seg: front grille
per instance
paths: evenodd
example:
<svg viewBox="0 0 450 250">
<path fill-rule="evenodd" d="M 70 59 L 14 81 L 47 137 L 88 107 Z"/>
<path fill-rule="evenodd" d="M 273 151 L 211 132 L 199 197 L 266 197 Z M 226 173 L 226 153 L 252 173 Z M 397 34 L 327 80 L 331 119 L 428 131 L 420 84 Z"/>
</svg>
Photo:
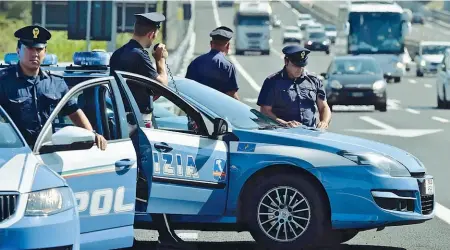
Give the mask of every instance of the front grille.
<svg viewBox="0 0 450 250">
<path fill-rule="evenodd" d="M 17 204 L 18 196 L 17 194 L 0 194 L 0 222 L 1 222 L 7 219 L 15 213 Z"/>
<path fill-rule="evenodd" d="M 421 195 L 421 200 L 422 214 L 426 215 L 431 214 L 434 208 L 434 196 L 432 195 Z"/>
<path fill-rule="evenodd" d="M 417 179 L 418 183 L 420 192 L 421 202 L 421 211 L 423 215 L 427 215 L 432 213 L 434 209 L 434 195 L 427 195 L 425 192 L 425 178 L 419 178 Z"/>
<path fill-rule="evenodd" d="M 260 33 L 248 33 L 246 34 L 248 38 L 257 38 L 262 37 L 262 34 Z"/>
<path fill-rule="evenodd" d="M 372 84 L 344 84 L 344 86 L 342 86 L 346 89 L 356 89 L 354 90 L 367 89 L 372 90 L 373 88 Z"/>
</svg>

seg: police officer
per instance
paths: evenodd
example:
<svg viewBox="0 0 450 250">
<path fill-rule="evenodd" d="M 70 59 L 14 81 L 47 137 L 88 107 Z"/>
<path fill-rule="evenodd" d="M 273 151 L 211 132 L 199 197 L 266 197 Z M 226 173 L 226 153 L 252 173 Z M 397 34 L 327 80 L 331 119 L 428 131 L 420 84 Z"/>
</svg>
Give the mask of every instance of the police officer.
<svg viewBox="0 0 450 250">
<path fill-rule="evenodd" d="M 209 36 L 213 39 L 210 42 L 211 49 L 208 53 L 201 55 L 192 61 L 188 67 L 185 78 L 191 79 L 224 93 L 238 100 L 239 100 L 237 92 L 239 90 L 236 78 L 236 71 L 234 65 L 224 57 L 228 54 L 230 47 L 230 41 L 233 35 L 233 31 L 229 28 L 225 26 L 220 26 L 212 31 Z"/>
<path fill-rule="evenodd" d="M 310 51 L 297 45 L 285 46 L 282 51 L 285 55 L 284 60 L 285 65 L 282 70 L 266 78 L 259 95 L 257 103 L 260 107 L 261 112 L 267 115 L 281 123 L 291 127 L 295 127 L 301 124 L 311 127 L 315 127 L 324 129 L 328 128 L 329 123 L 331 119 L 331 111 L 327 103 L 325 91 L 322 81 L 315 76 L 305 71 L 305 69 Z M 319 110 L 320 118 L 318 125 L 315 118 L 316 108 L 316 104 Z"/>
<path fill-rule="evenodd" d="M 44 59 L 46 54 L 47 41 L 51 39 L 51 33 L 46 29 L 40 26 L 34 25 L 24 27 L 18 30 L 14 33 L 15 37 L 19 38 L 17 45 L 17 51 L 19 59 L 18 63 L 0 71 L 0 104 L 10 116 L 24 137 L 29 146 L 33 147 L 42 128 L 58 103 L 69 90 L 67 85 L 62 77 L 53 75 L 49 72 L 43 71 L 40 66 Z M 75 125 L 92 131 L 95 133 L 88 119 L 82 110 L 78 108 L 77 103 L 73 100 L 69 100 L 59 114 L 70 116 L 69 117 Z M 106 148 L 107 142 L 103 136 L 96 134 L 96 143 L 99 148 L 103 150 Z"/>
<path fill-rule="evenodd" d="M 148 53 L 145 49 L 150 48 L 157 35 L 162 22 L 165 20 L 165 16 L 159 13 L 153 12 L 151 13 L 135 14 L 136 19 L 135 23 L 133 36 L 128 43 L 124 45 L 113 53 L 110 59 L 110 71 L 112 75 L 114 70 L 119 70 L 134 73 L 151 78 L 167 86 L 168 80 L 165 63 L 167 59 L 162 55 L 167 52 L 164 44 L 159 44 L 152 54 L 156 62 L 156 70 L 153 66 Z M 165 249 L 185 249 L 188 245 L 182 244 L 183 240 L 179 238 L 170 226 L 169 219 L 165 214 L 151 214 L 152 220 L 156 226 L 159 234 L 158 243 L 158 248 Z M 137 85 L 130 84 L 129 87 L 138 105 L 144 121 L 147 125 L 151 123 L 151 117 L 150 100 L 151 94 L 147 88 Z M 155 96 L 154 100 L 158 99 Z"/>
<path fill-rule="evenodd" d="M 110 71 L 112 76 L 114 70 L 119 70 L 134 73 L 151 78 L 165 85 L 168 85 L 168 80 L 165 63 L 166 59 L 163 55 L 167 52 L 164 44 L 160 44 L 152 54 L 156 62 L 156 69 L 154 68 L 148 53 L 145 49 L 150 48 L 157 35 L 162 22 L 165 20 L 165 16 L 159 13 L 154 12 L 150 13 L 135 14 L 136 21 L 135 21 L 133 37 L 129 42 L 118 49 L 113 53 L 110 59 Z M 142 86 L 130 84 L 129 87 L 139 107 L 145 123 L 151 124 L 150 95 L 149 90 Z"/>
</svg>

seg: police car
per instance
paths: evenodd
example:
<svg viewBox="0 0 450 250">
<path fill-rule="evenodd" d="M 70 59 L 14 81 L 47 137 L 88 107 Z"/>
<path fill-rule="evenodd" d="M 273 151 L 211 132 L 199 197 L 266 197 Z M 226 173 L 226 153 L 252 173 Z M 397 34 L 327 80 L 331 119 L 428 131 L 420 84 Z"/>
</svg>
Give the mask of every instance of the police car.
<svg viewBox="0 0 450 250">
<path fill-rule="evenodd" d="M 433 178 L 417 158 L 400 149 L 381 143 L 304 127 L 286 128 L 252 108 L 222 93 L 191 80 L 176 77 L 168 88 L 144 76 L 118 71 L 113 77 L 98 64 L 105 61 L 93 54 L 74 58 L 76 64 L 89 61 L 91 69 L 84 65 L 75 65 L 63 69 L 62 76 L 72 83 L 71 89 L 57 106 L 40 134 L 29 158 L 36 157 L 36 162 L 53 170 L 45 172 L 52 177 L 55 172 L 65 179 L 76 199 L 80 225 L 80 236 L 76 235 L 75 227 L 65 227 L 61 234 L 43 239 L 41 233 L 50 230 L 57 231 L 60 224 L 76 219 L 75 215 L 64 218 L 60 212 L 47 217 L 39 216 L 30 219 L 24 213 L 29 190 L 16 192 L 19 203 L 16 210 L 0 222 L 3 232 L 13 231 L 17 221 L 24 221 L 22 225 L 17 225 L 18 236 L 12 241 L 8 238 L 9 244 L 22 244 L 20 240 L 37 239 L 48 247 L 71 245 L 77 248 L 77 236 L 83 249 L 130 247 L 133 243 L 134 228 L 152 229 L 150 213 L 164 213 L 170 215 L 174 228 L 181 229 L 250 231 L 257 243 L 265 248 L 298 249 L 309 244 L 337 244 L 352 239 L 359 231 L 396 225 L 404 225 L 424 222 L 434 217 L 434 187 Z M 50 182 L 33 171 L 8 158 L 9 147 L 2 147 L 3 161 L 2 176 L 9 176 L 11 181 L 33 186 L 36 190 L 64 186 L 63 180 Z M 75 127 L 64 119 L 57 119 L 59 111 L 70 98 L 76 98 L 96 130 L 108 140 L 108 147 L 104 152 L 93 146 L 94 138 L 91 132 Z M 151 128 L 145 127 L 129 87 L 133 84 L 145 85 L 154 96 L 159 96 L 183 112 L 174 113 L 164 106 L 164 114 L 158 113 L 158 101 L 154 102 L 153 124 Z M 40 234 L 26 237 L 19 233 L 32 227 Z M 45 201 L 45 212 L 53 205 L 59 208 L 66 203 Z M 2 183 L 0 193 L 15 191 Z M 69 201 L 71 196 L 68 192 L 66 200 L 55 194 L 60 200 Z M 31 202 L 34 212 L 38 206 Z M 74 77 L 80 77 L 78 84 Z M 143 168 L 137 168 L 137 161 Z"/>
</svg>

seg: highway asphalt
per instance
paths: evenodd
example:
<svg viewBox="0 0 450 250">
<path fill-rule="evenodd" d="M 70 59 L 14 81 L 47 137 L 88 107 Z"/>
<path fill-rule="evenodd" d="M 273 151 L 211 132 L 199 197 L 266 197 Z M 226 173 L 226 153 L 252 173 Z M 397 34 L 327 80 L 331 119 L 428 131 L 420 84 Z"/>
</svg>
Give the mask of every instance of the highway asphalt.
<svg viewBox="0 0 450 250">
<path fill-rule="evenodd" d="M 435 77 L 427 76 L 420 78 L 415 77 L 415 68 L 399 83 L 389 83 L 388 88 L 388 112 L 373 111 L 373 107 L 338 107 L 333 111 L 330 131 L 375 140 L 401 148 L 416 156 L 425 164 L 427 171 L 435 177 L 436 191 L 438 204 L 435 219 L 422 224 L 388 228 L 379 232 L 372 230 L 361 233 L 353 239 L 337 249 L 385 250 L 408 249 L 440 249 L 450 249 L 450 209 L 450 197 L 445 194 L 449 191 L 450 161 L 450 110 L 436 110 L 436 98 Z M 282 29 L 274 28 L 272 32 L 273 48 L 271 55 L 263 55 L 228 56 L 238 70 L 239 93 L 244 102 L 256 108 L 256 101 L 260 87 L 267 76 L 281 69 L 283 64 L 281 56 L 282 44 Z M 234 8 L 215 8 L 210 1 L 196 1 L 196 35 L 194 56 L 207 52 L 209 48 L 209 31 L 220 25 L 233 26 Z M 256 249 L 249 233 L 178 231 L 185 240 L 191 240 L 201 249 L 229 250 L 234 249 Z M 322 52 L 311 52 L 308 70 L 315 73 L 325 72 L 334 53 L 327 55 Z M 295 25 L 297 17 L 285 4 L 276 2 L 272 8 L 284 25 Z M 136 230 L 136 238 L 138 242 L 133 249 L 151 249 L 157 236 L 154 231 Z M 440 28 L 431 28 L 427 26 L 413 26 L 419 39 L 434 39 Z M 387 135 L 380 135 L 380 130 L 389 130 Z M 347 131 L 356 128 L 361 132 Z"/>
</svg>

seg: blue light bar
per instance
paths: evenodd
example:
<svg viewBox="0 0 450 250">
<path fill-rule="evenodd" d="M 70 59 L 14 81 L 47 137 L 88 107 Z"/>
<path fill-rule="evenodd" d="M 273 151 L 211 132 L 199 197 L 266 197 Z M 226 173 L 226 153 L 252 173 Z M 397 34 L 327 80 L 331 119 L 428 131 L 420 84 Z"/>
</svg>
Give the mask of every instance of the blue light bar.
<svg viewBox="0 0 450 250">
<path fill-rule="evenodd" d="M 15 53 L 9 53 L 5 54 L 4 58 L 5 64 L 10 64 L 8 65 L 17 64 L 19 60 L 18 54 L 14 52 Z"/>
<path fill-rule="evenodd" d="M 90 66 L 108 66 L 109 64 L 110 56 L 107 52 L 103 51 L 93 51 L 91 52 L 75 52 L 73 56 L 73 60 L 75 65 Z"/>
<path fill-rule="evenodd" d="M 41 65 L 43 66 L 56 65 L 58 62 L 57 56 L 54 54 L 47 54 L 43 61 Z"/>
</svg>

